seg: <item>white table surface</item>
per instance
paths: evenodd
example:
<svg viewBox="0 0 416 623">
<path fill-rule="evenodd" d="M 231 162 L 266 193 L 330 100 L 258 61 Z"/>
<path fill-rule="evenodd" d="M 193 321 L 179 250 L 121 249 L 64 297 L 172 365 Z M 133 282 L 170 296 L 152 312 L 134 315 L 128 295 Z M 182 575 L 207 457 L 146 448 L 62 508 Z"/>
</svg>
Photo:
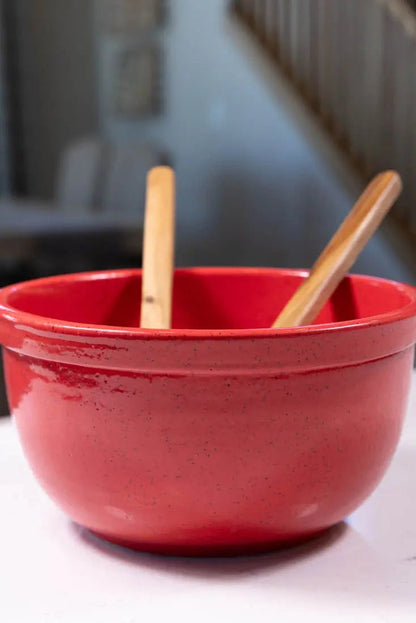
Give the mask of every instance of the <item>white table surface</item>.
<svg viewBox="0 0 416 623">
<path fill-rule="evenodd" d="M 131 552 L 99 541 L 71 523 L 50 501 L 35 482 L 22 455 L 13 425 L 8 418 L 0 420 L 0 620 L 5 622 L 102 623 L 110 622 L 123 623 L 165 621 L 198 622 L 325 623 L 408 623 L 416 621 L 416 379 L 415 375 L 411 404 L 401 445 L 386 477 L 370 500 L 343 525 L 321 541 L 279 553 L 249 558 L 212 560 L 167 558 Z"/>
</svg>

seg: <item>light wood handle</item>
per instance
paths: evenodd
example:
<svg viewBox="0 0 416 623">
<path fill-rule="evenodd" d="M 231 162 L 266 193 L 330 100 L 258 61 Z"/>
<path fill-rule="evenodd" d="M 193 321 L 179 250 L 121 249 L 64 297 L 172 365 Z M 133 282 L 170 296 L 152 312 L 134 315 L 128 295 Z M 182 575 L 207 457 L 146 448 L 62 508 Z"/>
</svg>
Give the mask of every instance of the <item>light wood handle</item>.
<svg viewBox="0 0 416 623">
<path fill-rule="evenodd" d="M 143 256 L 142 294 L 141 313 L 141 327 L 151 329 L 171 329 L 174 259 L 175 215 L 175 174 L 169 167 L 159 167 L 151 170 L 148 174 L 146 207 L 144 229 Z"/>
<path fill-rule="evenodd" d="M 341 226 L 314 265 L 309 276 L 301 285 L 274 323 L 273 328 L 296 327 L 311 324 L 316 318 L 354 263 L 401 193 L 402 185 L 400 176 L 395 171 L 388 171 L 377 176 L 369 185 Z"/>
</svg>

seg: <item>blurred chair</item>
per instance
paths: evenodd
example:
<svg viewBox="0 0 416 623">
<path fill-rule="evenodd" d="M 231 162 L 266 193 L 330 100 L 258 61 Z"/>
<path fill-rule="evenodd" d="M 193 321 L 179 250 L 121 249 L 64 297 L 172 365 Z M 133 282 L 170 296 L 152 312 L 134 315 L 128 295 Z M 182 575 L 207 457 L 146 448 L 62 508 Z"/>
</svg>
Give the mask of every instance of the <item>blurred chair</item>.
<svg viewBox="0 0 416 623">
<path fill-rule="evenodd" d="M 63 236 L 50 237 L 42 246 L 43 264 L 47 266 L 51 258 L 58 255 L 67 267 L 66 272 L 85 269 L 97 269 L 104 266 L 106 259 L 112 266 L 125 265 L 134 258 L 134 265 L 139 265 L 141 251 L 138 233 L 143 222 L 146 179 L 149 169 L 166 161 L 165 156 L 155 148 L 140 142 L 112 142 L 96 137 L 86 137 L 69 145 L 62 156 L 58 170 L 55 194 L 56 213 L 65 225 L 64 219 L 71 219 L 72 230 L 76 221 L 84 226 L 84 233 L 88 235 L 87 242 L 81 228 L 80 234 L 70 237 L 68 223 L 62 229 Z M 86 218 L 90 226 L 86 229 Z M 61 253 L 56 253 L 59 246 Z"/>
<path fill-rule="evenodd" d="M 62 155 L 58 171 L 56 189 L 56 202 L 59 207 L 66 210 L 89 210 L 96 204 L 96 196 L 103 150 L 103 143 L 96 139 L 86 139 L 70 145 Z"/>
<path fill-rule="evenodd" d="M 42 265 L 41 273 L 45 272 L 52 256 L 62 265 L 53 267 L 53 273 L 57 270 L 72 270 L 75 259 L 80 270 L 85 263 L 85 271 L 102 265 L 103 240 L 106 235 L 115 241 L 112 250 L 115 255 L 118 240 L 119 258 L 108 256 L 108 260 L 123 262 L 123 253 L 131 256 L 131 249 L 135 249 L 136 258 L 141 253 L 137 241 L 143 219 L 146 178 L 149 169 L 166 161 L 165 156 L 155 148 L 141 143 L 112 143 L 95 137 L 80 140 L 68 146 L 62 155 L 58 170 L 54 200 L 46 202 L 28 198 L 6 197 L 0 199 L 0 266 L 7 271 L 22 263 L 33 266 Z M 81 246 L 76 253 L 73 248 L 74 244 Z"/>
<path fill-rule="evenodd" d="M 62 157 L 57 178 L 56 195 L 56 204 L 65 211 L 78 211 L 103 212 L 124 215 L 138 215 L 144 199 L 147 172 L 151 168 L 163 163 L 166 159 L 159 151 L 148 145 L 140 143 L 111 143 L 94 137 L 81 140 L 69 146 Z"/>
</svg>

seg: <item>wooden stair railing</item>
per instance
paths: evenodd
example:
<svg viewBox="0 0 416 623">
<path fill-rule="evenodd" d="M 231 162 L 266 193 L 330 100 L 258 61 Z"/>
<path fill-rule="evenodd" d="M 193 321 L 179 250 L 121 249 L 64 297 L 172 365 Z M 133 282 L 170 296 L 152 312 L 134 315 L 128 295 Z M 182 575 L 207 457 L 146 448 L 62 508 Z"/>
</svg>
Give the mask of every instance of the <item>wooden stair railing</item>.
<svg viewBox="0 0 416 623">
<path fill-rule="evenodd" d="M 403 176 L 405 189 L 396 214 L 406 230 L 416 233 L 416 10 L 416 0 L 234 0 L 233 13 L 243 21 L 285 73 L 362 175 L 367 179 L 386 168 L 396 168 Z"/>
</svg>

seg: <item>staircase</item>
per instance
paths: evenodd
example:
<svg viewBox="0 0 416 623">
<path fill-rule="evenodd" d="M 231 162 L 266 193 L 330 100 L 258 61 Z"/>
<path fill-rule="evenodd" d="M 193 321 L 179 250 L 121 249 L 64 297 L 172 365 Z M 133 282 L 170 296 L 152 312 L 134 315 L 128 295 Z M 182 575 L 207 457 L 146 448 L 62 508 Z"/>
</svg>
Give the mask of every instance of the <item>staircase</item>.
<svg viewBox="0 0 416 623">
<path fill-rule="evenodd" d="M 382 169 L 396 168 L 404 179 L 405 188 L 400 204 L 395 211 L 404 231 L 416 233 L 416 0 L 273 0 L 234 0 L 233 11 L 238 20 L 242 21 L 298 92 L 363 178 L 367 179 Z"/>
</svg>

